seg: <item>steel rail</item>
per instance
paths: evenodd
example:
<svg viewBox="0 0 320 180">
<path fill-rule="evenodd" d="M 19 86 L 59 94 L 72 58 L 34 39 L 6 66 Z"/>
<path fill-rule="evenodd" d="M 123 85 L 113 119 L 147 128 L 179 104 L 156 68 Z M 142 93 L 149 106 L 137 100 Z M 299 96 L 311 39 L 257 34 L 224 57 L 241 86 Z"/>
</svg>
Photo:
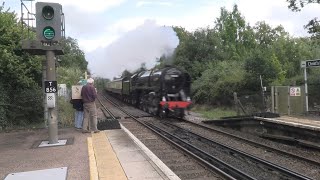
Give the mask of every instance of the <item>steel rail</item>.
<svg viewBox="0 0 320 180">
<path fill-rule="evenodd" d="M 308 162 L 308 163 L 313 164 L 317 166 L 320 166 L 320 162 L 316 161 L 312 159 L 306 158 L 302 156 L 289 152 L 279 149 L 274 148 L 264 144 L 247 139 L 232 134 L 215 128 L 200 124 L 190 121 L 183 119 L 183 121 L 209 130 L 214 131 L 221 134 L 229 136 L 233 138 L 253 144 L 256 147 L 260 146 L 270 151 L 273 151 L 291 157 Z"/>
<path fill-rule="evenodd" d="M 146 122 L 144 122 L 138 119 L 126 111 L 121 107 L 106 97 L 104 95 L 103 97 L 122 111 L 130 117 L 136 121 L 149 129 L 163 138 L 167 141 L 173 144 L 177 147 L 184 152 L 188 153 L 191 156 L 201 162 L 201 163 L 215 171 L 212 171 L 219 174 L 222 176 L 227 179 L 233 180 L 242 179 L 246 179 L 255 180 L 255 178 L 251 177 L 232 167 L 227 164 L 224 163 L 215 158 L 211 158 L 210 163 L 197 155 L 186 148 L 173 141 L 162 134 L 160 133 Z M 216 162 L 216 166 L 212 164 Z"/>
<path fill-rule="evenodd" d="M 115 120 L 117 119 L 111 111 L 107 108 L 106 107 L 101 101 L 99 98 L 97 98 L 99 102 L 103 107 L 104 110 L 105 110 L 105 111 L 104 111 L 103 111 L 102 111 L 106 118 L 107 116 L 105 113 L 105 112 L 106 111 L 107 111 L 111 118 Z"/>
<path fill-rule="evenodd" d="M 180 127 L 174 124 L 168 122 L 164 123 L 168 126 L 170 126 L 182 131 L 186 132 L 185 134 L 196 136 L 194 139 L 203 139 L 210 143 L 212 143 L 229 150 L 242 156 L 250 159 L 266 166 L 270 169 L 273 169 L 278 171 L 284 174 L 284 175 L 288 175 L 294 178 L 308 180 L 313 179 L 295 172 L 290 170 L 286 168 L 270 162 L 255 156 L 247 153 L 243 151 L 236 149 L 232 147 L 212 140 L 208 138 L 198 134 L 186 129 Z"/>
</svg>

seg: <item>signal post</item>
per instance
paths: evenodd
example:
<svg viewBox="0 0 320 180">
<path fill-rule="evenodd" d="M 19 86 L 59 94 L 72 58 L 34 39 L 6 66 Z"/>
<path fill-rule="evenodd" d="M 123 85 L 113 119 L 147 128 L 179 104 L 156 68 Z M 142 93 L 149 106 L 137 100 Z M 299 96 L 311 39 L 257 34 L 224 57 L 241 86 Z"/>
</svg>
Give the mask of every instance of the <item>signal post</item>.
<svg viewBox="0 0 320 180">
<path fill-rule="evenodd" d="M 52 145 L 60 143 L 58 139 L 58 115 L 56 97 L 57 93 L 56 68 L 56 60 L 55 56 L 64 54 L 60 45 L 58 44 L 61 39 L 62 35 L 63 24 L 62 19 L 62 7 L 59 3 L 40 2 L 36 2 L 36 28 L 37 40 L 22 40 L 22 49 L 28 52 L 33 55 L 46 55 L 46 80 L 44 83 L 44 88 L 45 98 L 48 110 L 48 118 L 49 140 L 47 144 L 51 144 Z"/>
</svg>

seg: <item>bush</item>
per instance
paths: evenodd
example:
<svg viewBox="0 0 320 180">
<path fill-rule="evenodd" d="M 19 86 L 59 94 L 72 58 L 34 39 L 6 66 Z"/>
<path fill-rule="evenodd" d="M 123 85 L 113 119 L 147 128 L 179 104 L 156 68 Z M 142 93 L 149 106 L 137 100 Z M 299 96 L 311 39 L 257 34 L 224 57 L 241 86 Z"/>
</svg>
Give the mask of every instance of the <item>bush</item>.
<svg viewBox="0 0 320 180">
<path fill-rule="evenodd" d="M 74 125 L 74 118 L 75 110 L 73 108 L 71 103 L 63 97 L 58 97 L 58 112 L 59 124 L 64 127 L 69 127 Z"/>
<path fill-rule="evenodd" d="M 236 92 L 243 86 L 244 82 L 245 72 L 242 63 L 233 61 L 229 62 L 223 61 L 216 64 L 210 64 L 208 69 L 204 71 L 201 77 L 195 81 L 192 85 L 193 96 L 193 100 L 198 103 L 203 103 L 213 105 L 217 105 L 221 104 L 226 105 L 231 105 L 233 98 L 233 92 Z"/>
<path fill-rule="evenodd" d="M 42 107 L 43 99 L 43 93 L 41 89 L 36 85 L 32 85 L 27 88 L 20 87 L 20 88 L 16 87 L 14 88 L 9 85 L 11 84 L 5 84 L 0 82 L 0 94 L 1 92 L 0 101 L 0 129 L 6 129 L 11 128 L 17 126 L 26 126 L 32 124 L 36 124 L 43 123 L 43 105 Z"/>
</svg>

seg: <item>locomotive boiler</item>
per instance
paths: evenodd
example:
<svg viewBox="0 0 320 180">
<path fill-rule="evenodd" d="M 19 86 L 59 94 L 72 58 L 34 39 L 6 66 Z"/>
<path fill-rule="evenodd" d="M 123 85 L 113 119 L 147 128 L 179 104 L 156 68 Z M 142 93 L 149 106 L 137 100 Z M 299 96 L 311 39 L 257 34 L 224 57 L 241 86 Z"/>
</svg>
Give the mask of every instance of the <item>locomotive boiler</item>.
<svg viewBox="0 0 320 180">
<path fill-rule="evenodd" d="M 172 66 L 166 66 L 166 67 L 159 69 L 148 70 L 137 73 L 131 76 L 126 77 L 108 82 L 106 86 L 106 91 L 115 95 L 119 97 L 123 100 L 140 108 L 141 109 L 154 115 L 158 115 L 161 117 L 171 116 L 171 115 L 182 118 L 185 114 L 185 110 L 190 106 L 191 102 L 190 96 L 191 80 L 189 74 L 183 71 L 176 67 Z"/>
</svg>

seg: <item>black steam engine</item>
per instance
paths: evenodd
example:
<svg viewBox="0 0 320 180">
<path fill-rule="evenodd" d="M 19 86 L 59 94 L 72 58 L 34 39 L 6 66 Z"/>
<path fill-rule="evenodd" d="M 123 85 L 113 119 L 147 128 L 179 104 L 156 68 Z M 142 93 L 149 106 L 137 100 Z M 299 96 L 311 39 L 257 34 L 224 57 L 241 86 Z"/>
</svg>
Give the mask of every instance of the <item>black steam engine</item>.
<svg viewBox="0 0 320 180">
<path fill-rule="evenodd" d="M 172 115 L 178 117 L 182 118 L 185 114 L 185 110 L 191 105 L 190 93 L 191 79 L 188 73 L 184 72 L 176 67 L 171 66 L 167 66 L 161 69 L 156 69 L 144 71 L 138 73 L 131 76 L 111 81 L 106 86 L 106 91 L 116 95 L 120 97 L 121 99 L 138 107 L 141 109 L 154 115 L 159 115 L 160 117 L 164 117 Z"/>
</svg>

